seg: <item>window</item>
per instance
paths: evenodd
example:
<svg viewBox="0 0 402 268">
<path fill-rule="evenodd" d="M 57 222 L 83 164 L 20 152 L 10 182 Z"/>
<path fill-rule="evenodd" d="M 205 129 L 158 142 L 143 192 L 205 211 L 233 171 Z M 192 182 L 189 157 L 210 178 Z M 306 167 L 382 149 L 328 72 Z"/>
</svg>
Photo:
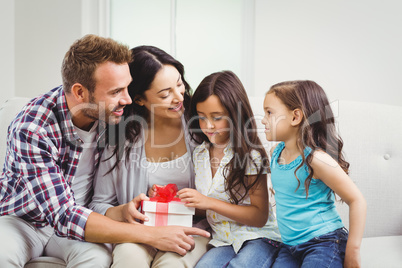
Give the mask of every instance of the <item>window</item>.
<svg viewBox="0 0 402 268">
<path fill-rule="evenodd" d="M 111 0 L 110 5 L 110 36 L 132 47 L 140 45 L 152 45 L 161 48 L 179 60 L 185 67 L 187 80 L 194 90 L 204 77 L 214 72 L 224 70 L 231 70 L 239 76 L 249 94 L 253 85 L 254 29 L 254 1 L 246 0 L 152 0 L 145 1 L 137 0 Z"/>
</svg>

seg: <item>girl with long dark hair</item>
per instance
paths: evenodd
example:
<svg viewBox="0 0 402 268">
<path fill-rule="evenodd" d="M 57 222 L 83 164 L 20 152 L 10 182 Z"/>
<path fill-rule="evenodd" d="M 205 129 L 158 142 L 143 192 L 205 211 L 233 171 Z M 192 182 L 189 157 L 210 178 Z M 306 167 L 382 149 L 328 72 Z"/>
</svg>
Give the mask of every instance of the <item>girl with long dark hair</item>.
<svg viewBox="0 0 402 268">
<path fill-rule="evenodd" d="M 196 267 L 271 267 L 280 246 L 280 238 L 274 214 L 269 203 L 267 184 L 267 174 L 269 167 L 267 155 L 257 135 L 256 122 L 245 90 L 239 78 L 232 71 L 224 71 L 211 74 L 203 79 L 194 94 L 191 103 L 191 118 L 190 127 L 194 140 L 202 143 L 194 149 L 193 158 L 196 176 L 195 180 L 196 190 L 187 188 L 178 192 L 180 198 L 189 206 L 206 211 L 207 219 L 213 231 L 213 237 L 209 244 L 213 247 L 199 260 Z"/>
<path fill-rule="evenodd" d="M 265 124 L 267 140 L 281 142 L 272 150 L 271 167 L 271 178 L 275 194 L 279 230 L 284 244 L 281 249 L 273 267 L 355 267 L 360 267 L 360 246 L 364 230 L 366 211 L 365 199 L 348 175 L 349 164 L 345 159 L 342 152 L 343 142 L 336 131 L 334 115 L 324 90 L 316 83 L 312 81 L 287 81 L 272 86 L 266 95 L 264 102 L 265 118 L 261 121 Z M 350 233 L 345 229 L 340 217 L 336 210 L 334 192 L 349 205 L 350 213 Z"/>
</svg>

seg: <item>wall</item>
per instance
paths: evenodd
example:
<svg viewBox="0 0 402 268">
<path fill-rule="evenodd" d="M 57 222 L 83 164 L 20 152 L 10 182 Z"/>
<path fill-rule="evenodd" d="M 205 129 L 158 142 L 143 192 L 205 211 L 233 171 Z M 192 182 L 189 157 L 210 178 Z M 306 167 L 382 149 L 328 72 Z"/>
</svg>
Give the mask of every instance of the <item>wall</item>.
<svg viewBox="0 0 402 268">
<path fill-rule="evenodd" d="M 0 105 L 6 100 L 11 97 L 15 95 L 14 70 L 15 69 L 14 56 L 14 1 L 0 1 L 0 31 L 1 35 L 0 52 L 0 79 L 1 83 L 0 96 Z"/>
<path fill-rule="evenodd" d="M 261 96 L 267 91 L 270 85 L 283 80 L 310 79 L 317 81 L 328 93 L 330 100 L 346 99 L 402 105 L 402 90 L 398 80 L 402 64 L 402 33 L 399 28 L 402 24 L 402 18 L 398 13 L 402 8 L 402 2 L 397 0 L 371 1 L 358 0 L 352 1 L 343 0 L 333 1 L 309 0 L 302 1 L 292 0 L 275 1 L 271 0 L 255 0 L 255 24 L 254 71 L 254 88 L 249 89 L 250 95 Z M 73 41 L 87 32 L 97 32 L 96 25 L 102 18 L 93 21 L 92 7 L 103 1 L 89 0 L 84 1 L 76 0 L 65 1 L 59 0 L 19 0 L 15 1 L 0 1 L 0 24 L 3 42 L 0 43 L 0 72 L 2 84 L 0 102 L 12 95 L 31 97 L 46 91 L 61 83 L 60 70 L 61 62 L 65 52 Z"/>
<path fill-rule="evenodd" d="M 16 88 L 15 93 L 18 96 L 23 96 L 32 97 L 45 92 L 61 84 L 61 75 L 60 73 L 61 65 L 64 55 L 71 43 L 81 35 L 81 4 L 79 0 L 68 1 L 52 0 L 17 0 L 15 4 L 15 84 Z"/>
<path fill-rule="evenodd" d="M 331 101 L 344 99 L 402 105 L 402 87 L 398 77 L 401 73 L 402 63 L 402 32 L 400 28 L 402 24 L 400 13 L 402 9 L 402 2 L 397 0 L 373 1 L 357 0 L 353 1 L 343 0 L 332 1 L 312 0 L 297 1 L 293 0 L 270 1 L 264 0 L 256 0 L 255 82 L 256 90 L 262 93 L 268 90 L 270 85 L 284 80 L 305 79 L 315 80 L 326 90 Z"/>
<path fill-rule="evenodd" d="M 99 18 L 99 14 L 106 11 L 99 7 L 108 0 L 71 0 L 67 1 L 59 0 L 19 0 L 15 1 L 0 1 L 0 24 L 3 41 L 0 45 L 1 56 L 0 71 L 2 86 L 0 97 L 0 103 L 13 96 L 32 97 L 48 91 L 62 83 L 61 74 L 61 66 L 64 55 L 74 41 L 87 33 L 106 34 L 100 30 L 106 28 L 102 24 L 106 21 Z"/>
<path fill-rule="evenodd" d="M 246 81 L 248 72 L 252 78 L 251 68 L 252 64 L 248 64 L 247 72 L 243 71 L 242 67 L 246 65 L 244 58 L 251 59 L 252 52 L 248 58 L 242 54 L 242 48 L 248 39 L 243 37 L 242 26 L 244 20 L 244 3 L 253 3 L 255 0 L 174 0 L 170 1 L 164 0 L 149 0 L 144 4 L 144 0 L 113 0 L 111 4 L 111 37 L 133 47 L 141 45 L 152 45 L 161 48 L 181 62 L 185 67 L 185 78 L 194 90 L 204 77 L 214 72 L 229 69 L 236 73 L 249 89 L 250 82 Z"/>
</svg>

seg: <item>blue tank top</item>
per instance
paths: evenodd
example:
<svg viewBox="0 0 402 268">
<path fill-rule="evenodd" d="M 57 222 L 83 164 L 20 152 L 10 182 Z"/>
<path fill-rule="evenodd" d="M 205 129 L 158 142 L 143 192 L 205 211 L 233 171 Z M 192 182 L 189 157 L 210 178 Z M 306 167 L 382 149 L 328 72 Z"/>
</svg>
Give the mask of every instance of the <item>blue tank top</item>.
<svg viewBox="0 0 402 268">
<path fill-rule="evenodd" d="M 302 161 L 301 155 L 291 163 L 282 165 L 277 162 L 284 148 L 284 143 L 282 142 L 277 145 L 272 155 L 271 162 L 271 179 L 275 193 L 276 206 L 278 227 L 281 234 L 282 240 L 286 244 L 292 246 L 306 242 L 317 236 L 322 235 L 343 227 L 342 221 L 337 211 L 336 211 L 334 194 L 328 186 L 320 180 L 316 179 L 312 179 L 310 185 L 308 198 L 306 198 L 306 193 L 304 183 L 308 175 L 308 169 L 307 165 L 303 165 L 297 172 L 297 176 L 300 181 L 300 185 L 297 189 L 298 182 L 295 176 L 295 171 Z M 303 151 L 306 157 L 310 154 L 312 148 L 307 148 Z"/>
</svg>

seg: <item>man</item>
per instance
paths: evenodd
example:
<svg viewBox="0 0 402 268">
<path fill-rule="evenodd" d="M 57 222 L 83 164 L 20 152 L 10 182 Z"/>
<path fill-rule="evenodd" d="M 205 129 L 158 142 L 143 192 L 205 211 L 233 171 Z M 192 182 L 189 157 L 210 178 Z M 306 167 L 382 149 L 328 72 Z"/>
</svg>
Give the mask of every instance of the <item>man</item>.
<svg viewBox="0 0 402 268">
<path fill-rule="evenodd" d="M 10 124 L 7 142 L 6 158 L 3 171 L 0 176 L 0 263 L 6 267 L 23 267 L 30 259 L 43 255 L 54 256 L 62 259 L 72 267 L 109 267 L 111 262 L 110 250 L 107 245 L 100 243 L 114 243 L 131 242 L 148 244 L 164 251 L 172 251 L 183 255 L 194 247 L 194 241 L 190 235 L 200 235 L 208 237 L 209 233 L 199 229 L 174 226 L 164 227 L 150 227 L 142 225 L 114 221 L 87 208 L 92 193 L 92 175 L 95 171 L 102 148 L 106 143 L 104 137 L 106 124 L 115 124 L 122 120 L 123 108 L 132 102 L 127 90 L 131 80 L 128 64 L 131 60 L 131 53 L 128 48 L 108 38 L 103 38 L 93 35 L 87 35 L 75 42 L 66 54 L 62 66 L 63 85 L 30 101 Z M 145 217 L 137 211 L 140 201 L 146 199 L 145 195 L 140 195 L 133 200 L 136 205 L 133 215 L 143 221 Z"/>
</svg>

